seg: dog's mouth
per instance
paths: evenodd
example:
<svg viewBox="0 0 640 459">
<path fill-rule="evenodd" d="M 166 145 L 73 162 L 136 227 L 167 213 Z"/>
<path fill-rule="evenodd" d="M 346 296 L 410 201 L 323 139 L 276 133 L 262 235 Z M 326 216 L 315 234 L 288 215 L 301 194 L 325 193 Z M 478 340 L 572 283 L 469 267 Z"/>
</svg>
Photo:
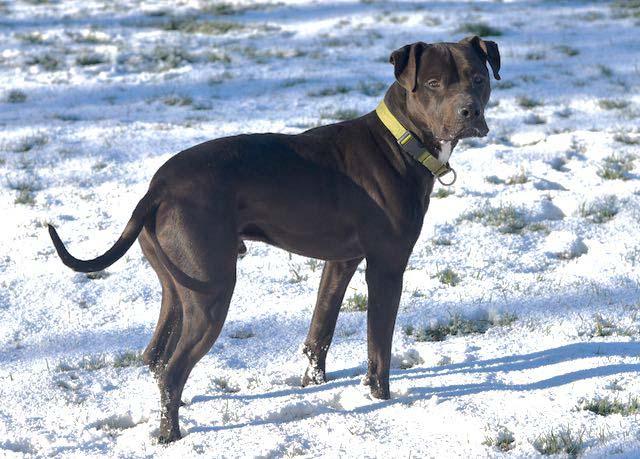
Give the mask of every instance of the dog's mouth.
<svg viewBox="0 0 640 459">
<path fill-rule="evenodd" d="M 484 137 L 489 133 L 489 129 L 483 117 L 470 124 L 466 124 L 455 126 L 451 128 L 444 127 L 443 137 L 436 137 L 437 142 L 441 143 L 444 142 L 456 142 L 465 138 L 478 137 Z"/>
</svg>

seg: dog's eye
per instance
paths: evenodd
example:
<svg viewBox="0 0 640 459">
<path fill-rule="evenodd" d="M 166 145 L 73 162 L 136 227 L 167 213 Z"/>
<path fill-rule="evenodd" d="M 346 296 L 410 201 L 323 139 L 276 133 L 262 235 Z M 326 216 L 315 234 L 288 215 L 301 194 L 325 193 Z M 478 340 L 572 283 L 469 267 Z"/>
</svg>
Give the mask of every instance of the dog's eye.
<svg viewBox="0 0 640 459">
<path fill-rule="evenodd" d="M 430 79 L 426 84 L 428 87 L 432 88 L 436 88 L 440 87 L 440 83 L 439 81 L 434 79 Z"/>
<path fill-rule="evenodd" d="M 481 76 L 477 75 L 473 77 L 473 83 L 476 84 L 480 84 L 484 82 L 484 78 Z"/>
</svg>

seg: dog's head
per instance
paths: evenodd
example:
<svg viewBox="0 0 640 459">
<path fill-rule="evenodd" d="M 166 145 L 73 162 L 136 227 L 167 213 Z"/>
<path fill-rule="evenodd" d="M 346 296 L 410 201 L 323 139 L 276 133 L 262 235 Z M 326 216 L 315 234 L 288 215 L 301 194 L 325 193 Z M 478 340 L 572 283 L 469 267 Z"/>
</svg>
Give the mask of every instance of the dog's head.
<svg viewBox="0 0 640 459">
<path fill-rule="evenodd" d="M 500 79 L 500 56 L 497 44 L 492 41 L 485 41 L 476 36 L 463 39 L 457 43 L 446 43 L 428 44 L 420 42 L 405 46 L 393 52 L 390 57 L 397 82 L 406 90 L 407 117 L 423 132 L 431 132 L 435 141 L 457 143 L 458 140 L 467 137 L 483 137 L 489 132 L 484 116 L 484 110 L 489 100 L 491 88 L 487 64 L 489 64 L 496 79 Z"/>
</svg>

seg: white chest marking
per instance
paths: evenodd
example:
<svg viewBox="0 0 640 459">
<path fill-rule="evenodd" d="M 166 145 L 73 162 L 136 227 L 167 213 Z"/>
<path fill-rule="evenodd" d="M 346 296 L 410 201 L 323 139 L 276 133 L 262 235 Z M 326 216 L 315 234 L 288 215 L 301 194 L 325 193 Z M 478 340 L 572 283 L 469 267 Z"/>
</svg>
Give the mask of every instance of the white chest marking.
<svg viewBox="0 0 640 459">
<path fill-rule="evenodd" d="M 449 141 L 445 141 L 447 142 L 440 142 L 441 150 L 438 155 L 439 162 L 446 163 L 448 162 L 452 152 L 451 142 Z"/>
</svg>

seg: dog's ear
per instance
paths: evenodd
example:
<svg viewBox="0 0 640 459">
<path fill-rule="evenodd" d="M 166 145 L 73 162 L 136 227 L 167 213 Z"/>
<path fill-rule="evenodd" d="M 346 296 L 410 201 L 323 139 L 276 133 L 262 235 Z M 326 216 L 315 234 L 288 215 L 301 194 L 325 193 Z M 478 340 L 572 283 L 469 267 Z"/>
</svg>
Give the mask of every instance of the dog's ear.
<svg viewBox="0 0 640 459">
<path fill-rule="evenodd" d="M 394 66 L 394 72 L 396 80 L 408 91 L 415 92 L 417 84 L 417 77 L 421 54 L 428 45 L 423 42 L 418 42 L 410 45 L 406 45 L 391 53 L 389 60 Z"/>
<path fill-rule="evenodd" d="M 493 75 L 496 80 L 500 80 L 501 78 L 499 74 L 500 66 L 500 55 L 497 43 L 490 41 L 486 41 L 477 36 L 472 36 L 461 40 L 461 43 L 469 43 L 489 64 L 493 72 Z"/>
</svg>

